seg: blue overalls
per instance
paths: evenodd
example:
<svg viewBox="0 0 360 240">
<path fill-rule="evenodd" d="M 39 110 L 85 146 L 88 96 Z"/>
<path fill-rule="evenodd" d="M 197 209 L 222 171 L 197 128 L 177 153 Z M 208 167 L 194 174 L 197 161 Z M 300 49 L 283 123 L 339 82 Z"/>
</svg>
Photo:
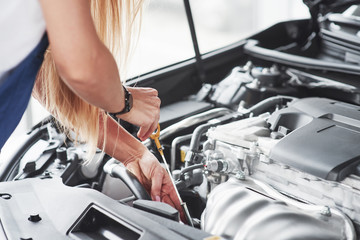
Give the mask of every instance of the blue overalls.
<svg viewBox="0 0 360 240">
<path fill-rule="evenodd" d="M 29 101 L 36 77 L 44 58 L 44 54 L 49 44 L 46 32 L 40 42 L 30 54 L 18 65 L 13 69 L 11 71 L 4 81 L 0 86 L 0 151 L 3 146 L 20 121 Z"/>
</svg>

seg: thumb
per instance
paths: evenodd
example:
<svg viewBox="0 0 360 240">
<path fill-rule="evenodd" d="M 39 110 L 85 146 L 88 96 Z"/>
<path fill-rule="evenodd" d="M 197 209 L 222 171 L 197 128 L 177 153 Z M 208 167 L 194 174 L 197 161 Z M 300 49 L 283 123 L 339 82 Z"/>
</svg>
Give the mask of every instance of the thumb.
<svg viewBox="0 0 360 240">
<path fill-rule="evenodd" d="M 149 132 L 149 127 L 142 126 L 141 125 L 137 134 L 137 137 L 142 141 L 146 140 L 149 136 L 146 135 L 147 132 Z M 151 131 L 149 135 L 152 133 Z"/>
</svg>

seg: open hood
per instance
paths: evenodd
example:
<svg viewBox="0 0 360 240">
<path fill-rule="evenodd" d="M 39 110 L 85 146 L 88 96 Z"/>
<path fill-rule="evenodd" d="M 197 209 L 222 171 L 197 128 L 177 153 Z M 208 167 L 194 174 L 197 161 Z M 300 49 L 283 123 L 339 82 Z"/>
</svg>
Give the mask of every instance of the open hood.
<svg viewBox="0 0 360 240">
<path fill-rule="evenodd" d="M 304 3 L 309 7 L 312 18 L 305 20 L 284 22 L 275 25 L 264 31 L 249 38 L 247 43 L 244 48 L 246 53 L 253 57 L 293 67 L 301 68 L 313 71 L 344 73 L 358 76 L 360 73 L 360 1 L 348 0 L 304 0 Z"/>
<path fill-rule="evenodd" d="M 353 4 L 360 3 L 360 1 L 356 0 L 303 0 L 303 2 L 307 5 L 310 10 L 321 14 L 323 15 L 329 13 L 329 12 L 338 11 L 338 10 Z"/>
</svg>

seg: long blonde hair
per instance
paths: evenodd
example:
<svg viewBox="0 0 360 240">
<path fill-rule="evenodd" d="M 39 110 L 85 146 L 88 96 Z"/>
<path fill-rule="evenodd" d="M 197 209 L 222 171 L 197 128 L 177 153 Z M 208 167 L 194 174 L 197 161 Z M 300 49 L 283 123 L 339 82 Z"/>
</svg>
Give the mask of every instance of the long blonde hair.
<svg viewBox="0 0 360 240">
<path fill-rule="evenodd" d="M 76 136 L 75 142 L 79 140 L 87 142 L 89 146 L 87 160 L 90 161 L 95 152 L 98 143 L 99 133 L 99 121 L 106 128 L 106 122 L 98 120 L 104 119 L 104 111 L 86 102 L 71 91 L 58 75 L 51 53 L 51 45 L 45 54 L 43 63 L 39 72 L 38 81 L 40 81 L 41 90 L 46 107 L 62 125 L 63 130 L 67 133 L 71 130 L 75 132 Z M 139 21 L 136 20 L 139 15 L 141 19 L 141 13 L 143 0 L 90 0 L 92 17 L 99 37 L 112 53 L 116 61 L 121 73 L 125 69 L 131 50 L 133 37 L 138 31 L 140 27 Z M 105 134 L 104 139 L 99 142 L 105 143 Z"/>
</svg>

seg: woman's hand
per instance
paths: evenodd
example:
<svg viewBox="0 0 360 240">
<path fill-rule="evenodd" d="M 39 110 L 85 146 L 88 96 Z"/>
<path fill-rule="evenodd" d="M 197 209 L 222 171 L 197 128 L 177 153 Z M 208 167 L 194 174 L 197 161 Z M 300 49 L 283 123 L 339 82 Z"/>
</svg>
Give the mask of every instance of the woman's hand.
<svg viewBox="0 0 360 240">
<path fill-rule="evenodd" d="M 179 211 L 182 222 L 186 222 L 185 215 L 183 211 L 176 193 L 169 176 L 164 168 L 160 164 L 154 155 L 149 152 L 150 151 L 145 151 L 142 156 L 128 161 L 124 162 L 124 164 L 138 179 L 149 193 L 150 193 L 153 200 L 158 201 L 164 202 L 174 207 Z"/>
<path fill-rule="evenodd" d="M 176 208 L 180 213 L 181 220 L 186 223 L 185 215 L 183 211 L 176 193 L 169 176 L 164 168 L 160 164 L 157 158 L 140 142 L 125 130 L 125 129 L 118 125 L 116 121 L 107 115 L 101 115 L 100 120 L 100 135 L 98 144 L 99 148 L 103 148 L 104 141 L 103 136 L 106 135 L 105 146 L 105 152 L 122 162 L 138 179 L 145 188 L 150 194 L 153 200 L 164 202 Z M 103 122 L 105 119 L 102 117 L 106 117 L 106 127 L 104 128 Z"/>
<path fill-rule="evenodd" d="M 145 140 L 154 132 L 157 127 L 158 122 L 160 117 L 160 101 L 157 90 L 152 88 L 127 87 L 128 91 L 132 94 L 133 98 L 133 106 L 130 112 L 118 116 L 128 122 L 140 127 L 137 135 L 141 141 Z"/>
</svg>

